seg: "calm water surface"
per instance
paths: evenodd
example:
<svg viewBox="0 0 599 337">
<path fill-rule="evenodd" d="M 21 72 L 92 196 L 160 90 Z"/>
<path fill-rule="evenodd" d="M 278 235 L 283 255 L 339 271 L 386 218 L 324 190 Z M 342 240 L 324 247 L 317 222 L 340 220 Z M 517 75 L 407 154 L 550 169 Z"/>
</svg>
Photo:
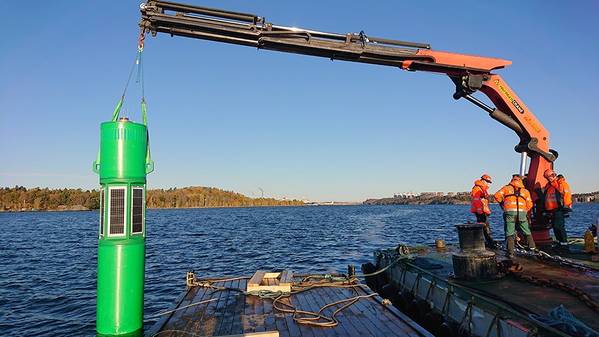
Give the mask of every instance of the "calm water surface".
<svg viewBox="0 0 599 337">
<path fill-rule="evenodd" d="M 439 237 L 451 242 L 457 241 L 453 226 L 471 219 L 468 206 L 441 205 L 437 206 L 355 206 L 213 209 L 149 210 L 147 216 L 147 242 L 145 309 L 147 328 L 156 320 L 149 317 L 170 307 L 175 299 L 185 289 L 185 273 L 193 268 L 200 277 L 251 274 L 257 269 L 289 267 L 297 272 L 324 272 L 345 271 L 348 264 L 359 265 L 370 260 L 373 250 L 403 243 L 413 244 L 432 243 Z M 93 336 L 95 332 L 95 298 L 98 212 L 78 212 L 0 213 L 0 335 L 79 336 Z M 580 236 L 599 213 L 599 204 L 578 204 L 567 224 L 569 233 Z M 501 238 L 500 210 L 495 207 L 491 222 L 496 238 Z"/>
</svg>

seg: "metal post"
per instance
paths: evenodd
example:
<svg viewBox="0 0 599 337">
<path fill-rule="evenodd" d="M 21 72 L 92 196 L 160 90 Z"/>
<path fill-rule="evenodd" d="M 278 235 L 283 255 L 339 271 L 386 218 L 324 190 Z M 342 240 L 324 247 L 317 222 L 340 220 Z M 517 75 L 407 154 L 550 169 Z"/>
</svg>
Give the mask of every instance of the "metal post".
<svg viewBox="0 0 599 337">
<path fill-rule="evenodd" d="M 521 154 L 520 169 L 519 174 L 522 176 L 524 176 L 526 172 L 527 158 L 527 152 L 522 152 Z"/>
</svg>

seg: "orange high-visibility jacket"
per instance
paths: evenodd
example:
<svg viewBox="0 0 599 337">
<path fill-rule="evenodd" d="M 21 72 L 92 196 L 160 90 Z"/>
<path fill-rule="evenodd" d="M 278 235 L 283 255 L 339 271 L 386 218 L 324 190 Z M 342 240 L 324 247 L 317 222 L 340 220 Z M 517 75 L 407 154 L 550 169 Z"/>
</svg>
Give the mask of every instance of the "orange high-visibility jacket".
<svg viewBox="0 0 599 337">
<path fill-rule="evenodd" d="M 522 187 L 513 186 L 511 183 L 501 188 L 498 192 L 494 194 L 495 200 L 500 203 L 503 202 L 503 207 L 504 211 L 518 211 L 527 212 L 533 207 L 533 202 L 531 197 L 529 191 Z"/>
<path fill-rule="evenodd" d="M 491 213 L 489 206 L 489 202 L 488 197 L 489 197 L 488 190 L 488 184 L 481 179 L 474 181 L 474 186 L 471 191 L 471 212 L 477 214 L 485 214 L 490 215 Z"/>
<path fill-rule="evenodd" d="M 569 185 L 564 178 L 561 178 L 549 183 L 545 186 L 545 210 L 550 211 L 555 210 L 562 207 L 572 208 L 572 198 L 571 191 Z"/>
<path fill-rule="evenodd" d="M 563 198 L 564 206 L 568 208 L 572 208 L 572 195 L 570 187 L 565 178 L 559 178 L 558 181 L 562 187 L 563 193 Z"/>
</svg>

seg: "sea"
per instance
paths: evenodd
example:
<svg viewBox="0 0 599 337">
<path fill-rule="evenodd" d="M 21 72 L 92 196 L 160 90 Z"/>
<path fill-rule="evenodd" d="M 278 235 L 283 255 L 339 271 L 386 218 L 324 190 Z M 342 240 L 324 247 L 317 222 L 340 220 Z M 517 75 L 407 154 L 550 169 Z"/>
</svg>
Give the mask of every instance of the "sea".
<svg viewBox="0 0 599 337">
<path fill-rule="evenodd" d="M 361 264 L 371 261 L 375 249 L 395 247 L 399 244 L 433 244 L 436 238 L 456 243 L 457 237 L 454 225 L 474 220 L 467 205 L 406 205 L 358 206 L 324 206 L 147 210 L 147 245 L 145 291 L 145 327 L 149 328 L 157 319 L 154 315 L 170 308 L 185 288 L 186 271 L 194 270 L 198 277 L 213 277 L 250 275 L 257 269 L 289 268 L 298 273 L 322 273 L 345 272 L 348 265 L 355 265 L 358 270 Z M 95 303 L 98 225 L 98 211 L 75 212 L 36 212 L 0 213 L 0 336 L 95 336 Z M 573 212 L 567 222 L 567 230 L 571 236 L 581 236 L 599 215 L 599 204 L 575 204 Z M 496 239 L 503 239 L 503 226 L 498 205 L 492 205 L 491 228 Z"/>
</svg>

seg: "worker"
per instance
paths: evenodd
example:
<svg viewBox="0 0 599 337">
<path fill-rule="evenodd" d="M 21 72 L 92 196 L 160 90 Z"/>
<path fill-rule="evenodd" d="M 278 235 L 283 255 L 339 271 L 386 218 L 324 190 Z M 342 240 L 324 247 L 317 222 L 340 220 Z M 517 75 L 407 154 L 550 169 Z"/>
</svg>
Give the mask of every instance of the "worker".
<svg viewBox="0 0 599 337">
<path fill-rule="evenodd" d="M 507 254 L 508 258 L 513 258 L 514 254 L 516 227 L 525 235 L 529 249 L 536 249 L 535 243 L 532 237 L 528 222 L 528 211 L 532 208 L 533 204 L 529 191 L 524 186 L 521 176 L 514 175 L 509 184 L 502 187 L 498 192 L 494 194 L 495 199 L 499 204 L 503 210 L 504 226 L 506 241 Z"/>
<path fill-rule="evenodd" d="M 496 248 L 497 244 L 493 239 L 491 233 L 488 218 L 491 213 L 489 205 L 489 194 L 488 192 L 489 186 L 492 182 L 491 177 L 487 174 L 483 174 L 480 179 L 475 180 L 474 185 L 471 191 L 471 207 L 470 211 L 476 216 L 476 223 L 483 223 L 483 232 L 485 239 L 485 243 L 488 248 Z"/>
<path fill-rule="evenodd" d="M 558 182 L 562 188 L 564 192 L 563 199 L 564 209 L 565 207 L 567 213 L 572 211 L 571 206 L 572 208 L 572 195 L 570 187 L 565 178 L 562 174 L 558 174 L 557 177 Z"/>
<path fill-rule="evenodd" d="M 544 189 L 544 199 L 545 197 L 544 208 L 545 213 L 552 225 L 555 237 L 559 245 L 559 248 L 566 251 L 569 250 L 567 233 L 565 227 L 565 219 L 571 211 L 572 203 L 572 198 L 570 188 L 563 175 L 559 179 L 557 174 L 551 169 L 546 169 L 543 175 L 548 181 Z"/>
</svg>

